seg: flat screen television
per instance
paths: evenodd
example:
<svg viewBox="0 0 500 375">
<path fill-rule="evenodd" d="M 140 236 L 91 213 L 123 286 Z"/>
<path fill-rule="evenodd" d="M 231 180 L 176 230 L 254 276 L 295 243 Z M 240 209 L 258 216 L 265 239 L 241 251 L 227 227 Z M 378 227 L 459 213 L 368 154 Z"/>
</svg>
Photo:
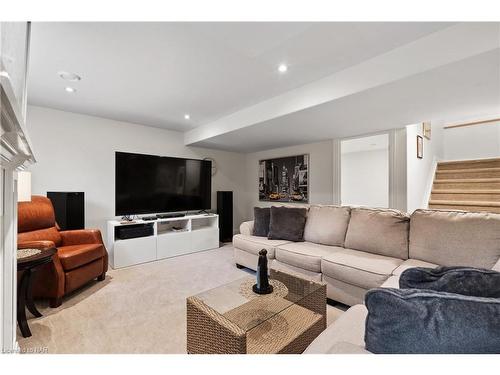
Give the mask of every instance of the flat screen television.
<svg viewBox="0 0 500 375">
<path fill-rule="evenodd" d="M 115 152 L 115 216 L 198 210 L 211 209 L 211 161 L 168 157 L 120 152 Z"/>
</svg>

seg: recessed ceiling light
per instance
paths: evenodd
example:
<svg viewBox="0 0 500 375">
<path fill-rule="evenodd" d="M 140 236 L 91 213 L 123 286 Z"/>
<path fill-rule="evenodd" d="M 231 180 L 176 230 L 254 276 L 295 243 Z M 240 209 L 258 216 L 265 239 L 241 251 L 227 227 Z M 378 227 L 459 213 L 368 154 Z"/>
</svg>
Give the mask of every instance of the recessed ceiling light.
<svg viewBox="0 0 500 375">
<path fill-rule="evenodd" d="M 62 79 L 74 82 L 82 80 L 80 79 L 82 78 L 78 75 L 74 73 L 63 71 L 61 71 L 57 73 Z"/>
<path fill-rule="evenodd" d="M 185 120 L 189 120 L 190 119 L 190 115 L 189 114 L 185 114 L 184 117 Z"/>
<path fill-rule="evenodd" d="M 284 73 L 287 72 L 288 68 L 289 67 L 285 64 L 281 64 L 278 66 L 278 70 L 280 73 Z"/>
<path fill-rule="evenodd" d="M 71 87 L 66 87 L 65 90 L 66 92 L 71 93 L 75 93 L 76 91 L 76 89 Z"/>
</svg>

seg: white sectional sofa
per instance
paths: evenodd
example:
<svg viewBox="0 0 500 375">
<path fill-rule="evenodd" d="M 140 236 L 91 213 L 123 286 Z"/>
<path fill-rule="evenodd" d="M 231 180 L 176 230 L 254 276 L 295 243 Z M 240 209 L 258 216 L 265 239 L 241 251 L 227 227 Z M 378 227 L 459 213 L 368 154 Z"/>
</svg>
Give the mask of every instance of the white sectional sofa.
<svg viewBox="0 0 500 375">
<path fill-rule="evenodd" d="M 263 248 L 267 249 L 272 268 L 309 278 L 327 282 L 327 298 L 353 306 L 313 342 L 305 353 L 364 353 L 364 325 L 367 312 L 363 304 L 365 291 L 377 287 L 399 288 L 399 277 L 404 270 L 413 267 L 468 266 L 500 270 L 500 214 L 480 213 L 468 213 L 459 211 L 417 210 L 410 216 L 397 210 L 330 206 L 311 206 L 308 212 L 303 242 L 282 241 L 253 236 L 253 221 L 241 224 L 240 231 L 233 239 L 235 261 L 237 265 L 255 269 L 259 250 Z"/>
</svg>

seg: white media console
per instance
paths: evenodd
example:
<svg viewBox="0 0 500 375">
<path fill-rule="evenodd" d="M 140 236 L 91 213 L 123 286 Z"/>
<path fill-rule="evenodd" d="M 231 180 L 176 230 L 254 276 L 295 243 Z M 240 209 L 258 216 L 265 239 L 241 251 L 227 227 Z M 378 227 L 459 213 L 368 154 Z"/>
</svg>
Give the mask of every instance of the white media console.
<svg viewBox="0 0 500 375">
<path fill-rule="evenodd" d="M 110 266 L 114 269 L 157 260 L 205 250 L 219 248 L 218 214 L 198 214 L 172 218 L 161 218 L 153 221 L 135 220 L 130 223 L 124 223 L 118 220 L 108 221 L 107 228 L 109 259 Z M 137 224 L 151 225 L 153 230 L 151 235 L 136 238 L 120 239 L 115 235 L 117 227 Z"/>
</svg>

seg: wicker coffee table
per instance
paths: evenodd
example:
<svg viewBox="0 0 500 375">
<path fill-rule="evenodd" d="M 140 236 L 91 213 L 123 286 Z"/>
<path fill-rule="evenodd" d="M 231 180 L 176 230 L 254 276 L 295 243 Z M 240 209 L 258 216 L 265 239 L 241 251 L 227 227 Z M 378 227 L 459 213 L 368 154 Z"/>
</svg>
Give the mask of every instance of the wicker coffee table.
<svg viewBox="0 0 500 375">
<path fill-rule="evenodd" d="M 257 295 L 250 290 L 255 282 L 255 277 L 247 277 L 187 298 L 187 352 L 194 354 L 244 354 L 301 353 L 326 327 L 326 284 L 307 280 L 271 269 L 270 282 L 273 286 L 273 293 L 268 295 Z"/>
</svg>

